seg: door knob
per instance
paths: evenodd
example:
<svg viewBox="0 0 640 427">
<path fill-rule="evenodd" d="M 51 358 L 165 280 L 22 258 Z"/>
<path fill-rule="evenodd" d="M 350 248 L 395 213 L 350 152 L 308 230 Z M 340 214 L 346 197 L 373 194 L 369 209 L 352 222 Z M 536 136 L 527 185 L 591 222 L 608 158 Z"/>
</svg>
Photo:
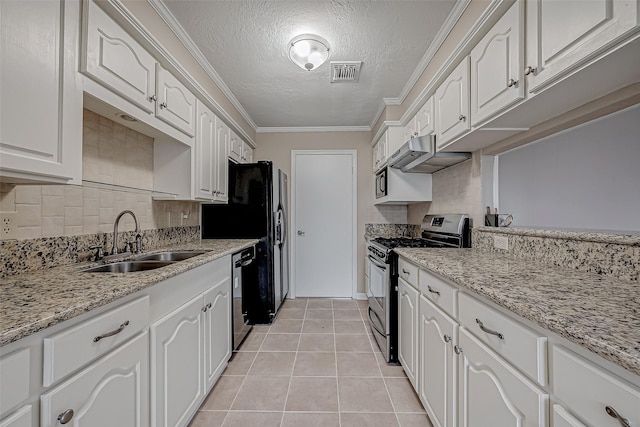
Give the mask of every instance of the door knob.
<svg viewBox="0 0 640 427">
<path fill-rule="evenodd" d="M 300 237 L 301 236 L 305 235 L 305 232 L 300 230 L 298 230 L 297 233 Z"/>
</svg>

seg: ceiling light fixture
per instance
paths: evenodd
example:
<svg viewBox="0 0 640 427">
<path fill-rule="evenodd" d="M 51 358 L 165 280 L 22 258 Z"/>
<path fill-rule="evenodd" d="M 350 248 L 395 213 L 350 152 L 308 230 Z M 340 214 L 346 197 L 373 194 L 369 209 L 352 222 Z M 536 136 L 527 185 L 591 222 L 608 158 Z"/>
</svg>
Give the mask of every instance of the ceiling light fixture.
<svg viewBox="0 0 640 427">
<path fill-rule="evenodd" d="M 329 55 L 329 43 L 324 39 L 316 35 L 308 34 L 303 34 L 292 39 L 289 45 L 289 57 L 291 61 L 303 69 L 309 71 L 316 69 L 328 59 Z"/>
</svg>

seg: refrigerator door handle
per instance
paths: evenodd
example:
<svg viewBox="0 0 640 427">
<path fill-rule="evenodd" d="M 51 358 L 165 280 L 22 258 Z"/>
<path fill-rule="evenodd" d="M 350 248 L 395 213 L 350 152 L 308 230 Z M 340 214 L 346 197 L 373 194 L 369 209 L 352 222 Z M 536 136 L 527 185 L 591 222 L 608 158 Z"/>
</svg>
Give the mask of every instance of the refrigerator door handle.
<svg viewBox="0 0 640 427">
<path fill-rule="evenodd" d="M 280 244 L 283 245 L 286 243 L 287 235 L 287 219 L 285 211 L 282 205 L 281 204 L 279 208 L 281 215 L 281 231 L 282 235 L 281 236 L 281 240 Z"/>
</svg>

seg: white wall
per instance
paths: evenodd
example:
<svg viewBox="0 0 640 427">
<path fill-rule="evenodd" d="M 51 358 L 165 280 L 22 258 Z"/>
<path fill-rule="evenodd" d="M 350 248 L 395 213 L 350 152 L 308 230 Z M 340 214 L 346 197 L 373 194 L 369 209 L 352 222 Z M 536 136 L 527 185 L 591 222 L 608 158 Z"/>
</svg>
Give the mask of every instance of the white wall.
<svg viewBox="0 0 640 427">
<path fill-rule="evenodd" d="M 498 200 L 500 213 L 511 213 L 514 217 L 513 226 L 554 229 L 604 230 L 620 232 L 640 232 L 640 104 L 628 109 L 603 117 L 498 156 Z"/>
</svg>

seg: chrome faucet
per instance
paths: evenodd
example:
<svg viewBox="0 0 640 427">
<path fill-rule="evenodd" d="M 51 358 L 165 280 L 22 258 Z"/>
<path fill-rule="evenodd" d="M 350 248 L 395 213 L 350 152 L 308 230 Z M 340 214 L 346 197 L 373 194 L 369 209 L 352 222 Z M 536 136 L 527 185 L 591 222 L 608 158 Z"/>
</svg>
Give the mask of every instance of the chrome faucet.
<svg viewBox="0 0 640 427">
<path fill-rule="evenodd" d="M 116 218 L 114 223 L 113 240 L 112 252 L 111 255 L 115 255 L 118 254 L 118 230 L 119 222 L 123 215 L 127 214 L 131 215 L 135 222 L 136 244 L 136 253 L 139 253 L 141 250 L 142 237 L 138 220 L 134 213 L 130 210 L 125 210 L 120 212 Z"/>
</svg>

